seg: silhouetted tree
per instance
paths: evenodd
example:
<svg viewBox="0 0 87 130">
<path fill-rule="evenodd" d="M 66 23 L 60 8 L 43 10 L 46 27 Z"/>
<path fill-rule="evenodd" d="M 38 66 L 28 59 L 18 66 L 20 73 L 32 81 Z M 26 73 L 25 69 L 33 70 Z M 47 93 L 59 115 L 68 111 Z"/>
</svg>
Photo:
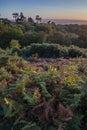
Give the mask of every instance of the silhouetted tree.
<svg viewBox="0 0 87 130">
<path fill-rule="evenodd" d="M 13 19 L 14 17 L 16 22 L 19 16 L 19 14 L 17 13 L 12 13 L 13 17 Z"/>
<path fill-rule="evenodd" d="M 25 21 L 26 18 L 25 17 L 23 13 L 24 12 L 20 12 L 20 14 L 19 18 L 20 18 L 22 22 Z"/>
<path fill-rule="evenodd" d="M 0 22 L 2 23 L 3 22 L 3 18 L 0 18 Z"/>
<path fill-rule="evenodd" d="M 46 23 L 51 24 L 51 21 L 50 20 Z"/>
<path fill-rule="evenodd" d="M 4 17 L 3 22 L 4 24 L 8 24 L 8 26 L 11 22 L 9 19 L 5 18 Z"/>
<path fill-rule="evenodd" d="M 36 15 L 36 19 L 37 23 L 42 21 L 42 19 L 43 18 L 39 17 L 39 15 Z"/>
<path fill-rule="evenodd" d="M 34 20 L 30 17 L 28 17 L 28 22 L 30 23 L 34 23 Z"/>
<path fill-rule="evenodd" d="M 10 24 L 11 22 L 9 19 L 5 18 L 0 18 L 0 22 L 6 24 Z"/>
<path fill-rule="evenodd" d="M 15 20 L 17 23 L 24 22 L 26 18 L 25 17 L 23 14 L 23 12 L 20 12 L 20 16 L 18 13 L 13 13 L 12 16 L 13 14 L 13 18 L 15 18 Z"/>
</svg>

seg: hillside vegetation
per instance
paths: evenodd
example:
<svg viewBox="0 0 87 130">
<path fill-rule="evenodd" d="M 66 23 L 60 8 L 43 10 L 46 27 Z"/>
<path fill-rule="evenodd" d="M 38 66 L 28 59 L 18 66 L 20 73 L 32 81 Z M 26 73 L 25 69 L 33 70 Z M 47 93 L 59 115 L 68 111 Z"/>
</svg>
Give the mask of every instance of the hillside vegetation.
<svg viewBox="0 0 87 130">
<path fill-rule="evenodd" d="M 31 17 L 26 22 L 22 12 L 21 15 L 15 22 L 8 21 L 7 18 L 0 22 L 0 130 L 87 130 L 87 25 L 57 25 L 52 22 L 45 23 L 41 23 L 41 18 L 38 16 L 35 23 Z M 12 15 L 18 15 L 15 13 Z"/>
<path fill-rule="evenodd" d="M 78 46 L 82 48 L 86 48 L 87 46 L 87 25 L 56 25 L 56 24 L 52 22 L 53 23 L 36 23 L 32 20 L 33 21 L 29 20 L 21 23 L 17 23 L 9 22 L 8 23 L 4 22 L 0 22 L 0 46 L 1 48 L 5 48 L 9 47 L 11 39 L 12 40 L 18 40 L 21 46 L 22 47 L 30 45 L 33 43 L 55 43 L 57 44 L 69 46 L 72 45 Z"/>
<path fill-rule="evenodd" d="M 36 66 L 32 66 L 31 62 L 28 62 L 24 60 L 16 55 L 12 56 L 7 54 L 9 53 L 8 52 L 0 51 L 0 105 L 0 129 L 3 130 L 33 130 L 62 130 L 60 129 L 67 130 L 86 130 L 87 128 L 87 94 L 87 89 L 86 85 L 87 79 L 87 60 L 79 58 L 66 60 L 67 59 L 61 59 L 58 63 L 57 61 L 55 66 L 52 62 L 44 64 L 40 67 Z"/>
</svg>

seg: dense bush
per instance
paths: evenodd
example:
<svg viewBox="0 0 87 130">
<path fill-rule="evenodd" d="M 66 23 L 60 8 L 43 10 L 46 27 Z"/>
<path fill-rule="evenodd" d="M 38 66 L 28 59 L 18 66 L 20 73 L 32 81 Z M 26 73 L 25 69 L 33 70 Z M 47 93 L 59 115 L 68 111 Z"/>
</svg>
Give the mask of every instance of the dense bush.
<svg viewBox="0 0 87 130">
<path fill-rule="evenodd" d="M 23 33 L 20 27 L 17 27 L 13 25 L 14 26 L 10 25 L 5 25 L 2 23 L 0 23 L 0 47 L 2 48 L 6 48 L 10 46 L 9 43 L 12 42 L 10 41 L 14 39 L 15 40 L 19 40 L 23 35 Z"/>
<path fill-rule="evenodd" d="M 67 47 L 56 44 L 51 44 L 46 43 L 42 44 L 32 44 L 32 45 L 20 50 L 20 53 L 18 54 L 22 55 L 27 56 L 27 57 L 32 56 L 32 55 L 37 53 L 39 57 L 43 57 L 44 59 L 44 57 L 49 58 L 57 58 L 62 57 L 66 58 L 73 57 L 71 58 L 78 57 L 87 57 L 87 54 L 86 49 L 83 49 L 76 46 L 73 46 Z"/>
</svg>

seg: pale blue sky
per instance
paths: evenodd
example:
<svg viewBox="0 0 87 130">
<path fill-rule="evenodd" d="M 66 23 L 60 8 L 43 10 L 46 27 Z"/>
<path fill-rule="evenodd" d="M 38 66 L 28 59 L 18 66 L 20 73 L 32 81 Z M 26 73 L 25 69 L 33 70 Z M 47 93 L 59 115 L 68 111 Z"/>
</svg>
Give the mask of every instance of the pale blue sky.
<svg viewBox="0 0 87 130">
<path fill-rule="evenodd" d="M 78 19 L 87 20 L 87 0 L 0 0 L 0 13 L 2 17 L 6 17 L 11 18 L 12 16 L 11 14 L 14 12 L 23 12 L 26 17 L 30 16 L 34 18 L 38 13 L 42 18 L 51 18 L 68 19 Z"/>
</svg>

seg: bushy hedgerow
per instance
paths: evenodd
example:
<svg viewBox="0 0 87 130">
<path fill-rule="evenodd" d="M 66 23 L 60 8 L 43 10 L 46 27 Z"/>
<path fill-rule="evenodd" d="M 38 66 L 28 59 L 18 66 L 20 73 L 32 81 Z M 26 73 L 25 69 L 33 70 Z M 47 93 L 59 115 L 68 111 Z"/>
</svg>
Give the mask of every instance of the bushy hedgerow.
<svg viewBox="0 0 87 130">
<path fill-rule="evenodd" d="M 32 56 L 32 55 L 37 53 L 39 57 L 46 58 L 44 57 L 49 58 L 57 58 L 62 57 L 66 58 L 73 57 L 71 58 L 78 57 L 86 57 L 87 55 L 86 49 L 83 49 L 76 46 L 73 46 L 67 47 L 56 44 L 51 44 L 46 43 L 42 44 L 30 44 L 32 45 L 20 50 L 19 55 L 28 56 L 26 57 Z"/>
</svg>

